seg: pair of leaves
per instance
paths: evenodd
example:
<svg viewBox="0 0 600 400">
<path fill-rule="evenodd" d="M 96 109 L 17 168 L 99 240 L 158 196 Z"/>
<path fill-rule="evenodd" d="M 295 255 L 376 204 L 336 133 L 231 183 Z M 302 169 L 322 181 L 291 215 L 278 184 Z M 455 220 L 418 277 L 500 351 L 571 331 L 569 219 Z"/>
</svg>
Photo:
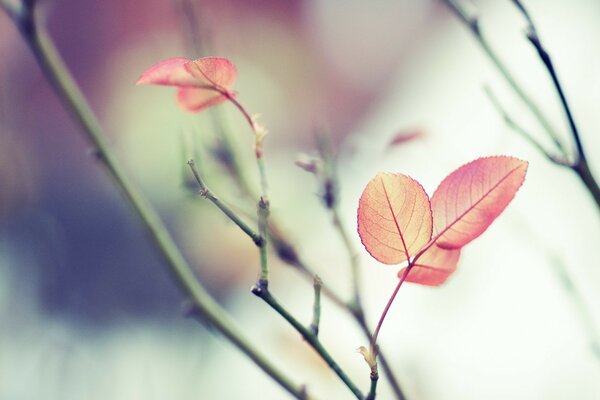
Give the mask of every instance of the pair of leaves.
<svg viewBox="0 0 600 400">
<path fill-rule="evenodd" d="M 184 58 L 172 58 L 156 64 L 144 71 L 136 83 L 137 85 L 146 84 L 151 84 L 177 87 L 177 102 L 185 111 L 197 112 L 226 101 L 237 94 L 229 89 L 236 81 L 237 73 L 235 65 L 225 58 L 209 57 L 195 60 Z"/>
<path fill-rule="evenodd" d="M 433 286 L 441 285 L 456 270 L 461 248 L 482 234 L 511 201 L 523 182 L 528 166 L 527 162 L 512 157 L 497 156 L 478 159 L 462 166 L 445 178 L 433 194 L 431 201 L 422 187 L 417 181 L 403 174 L 380 173 L 367 184 L 359 201 L 358 214 L 358 232 L 365 248 L 375 259 L 386 264 L 399 264 L 406 261 L 410 265 L 399 272 L 399 276 L 410 282 Z"/>
</svg>

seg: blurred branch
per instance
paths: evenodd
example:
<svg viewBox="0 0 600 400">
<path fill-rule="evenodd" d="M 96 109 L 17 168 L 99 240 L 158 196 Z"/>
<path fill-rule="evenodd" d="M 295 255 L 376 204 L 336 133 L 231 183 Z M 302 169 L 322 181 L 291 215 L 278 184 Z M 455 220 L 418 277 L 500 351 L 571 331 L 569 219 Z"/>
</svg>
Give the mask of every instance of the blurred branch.
<svg viewBox="0 0 600 400">
<path fill-rule="evenodd" d="M 7 15 L 11 20 L 16 21 L 20 20 L 20 17 L 23 11 L 23 7 L 8 0 L 0 0 L 0 9 L 2 9 Z"/>
<path fill-rule="evenodd" d="M 337 167 L 333 147 L 330 136 L 325 134 L 319 134 L 317 137 L 317 148 L 320 158 L 319 168 L 315 168 L 315 175 L 322 185 L 321 194 L 325 207 L 330 211 L 332 219 L 332 223 L 348 254 L 351 274 L 352 300 L 351 299 L 350 306 L 362 312 L 359 283 L 360 279 L 359 274 L 359 266 L 360 260 L 358 254 L 346 229 L 340 217 L 339 204 L 339 180 L 336 171 Z"/>
<path fill-rule="evenodd" d="M 340 202 L 339 189 L 340 185 L 336 171 L 337 167 L 334 150 L 329 135 L 319 134 L 317 138 L 317 148 L 321 159 L 314 161 L 314 168 L 307 169 L 313 173 L 322 186 L 321 195 L 325 206 L 331 213 L 333 226 L 341 239 L 348 254 L 350 263 L 352 290 L 352 300 L 346 306 L 362 329 L 371 343 L 373 339 L 371 331 L 367 325 L 360 295 L 359 277 L 360 258 L 340 217 L 339 206 Z M 406 399 L 394 373 L 388 363 L 383 353 L 379 350 L 378 355 L 382 363 L 383 370 L 388 378 L 391 387 L 397 399 L 401 400 Z M 376 370 L 371 370 L 371 387 L 374 396 L 378 378 L 378 374 Z"/>
<path fill-rule="evenodd" d="M 320 299 L 321 295 L 322 281 L 318 276 L 315 276 L 313 285 L 314 291 L 313 316 L 312 322 L 309 328 L 312 333 L 316 336 L 318 336 L 319 330 L 320 319 L 321 311 L 321 304 Z"/>
<path fill-rule="evenodd" d="M 304 326 L 287 311 L 272 295 L 267 287 L 258 284 L 252 288 L 252 293 L 263 300 L 274 310 L 279 314 L 298 331 L 306 342 L 314 349 L 334 372 L 345 384 L 358 400 L 363 400 L 364 398 L 362 393 L 358 388 L 341 368 L 321 343 L 316 334 Z"/>
<path fill-rule="evenodd" d="M 531 243 L 540 249 L 539 254 L 545 254 L 555 276 L 559 281 L 566 297 L 570 299 L 577 312 L 581 324 L 586 333 L 591 350 L 597 361 L 600 361 L 600 335 L 595 325 L 593 316 L 581 293 L 578 289 L 575 281 L 572 279 L 566 264 L 562 258 L 555 249 L 540 241 L 539 236 L 533 230 L 531 225 L 524 216 L 521 216 L 521 226 L 519 226 L 518 232 Z"/>
<path fill-rule="evenodd" d="M 501 105 L 491 89 L 487 86 L 484 86 L 484 90 L 490 101 L 498 113 L 500 114 L 507 126 L 517 133 L 527 141 L 546 157 L 550 161 L 559 165 L 566 166 L 570 165 L 567 160 L 563 160 L 556 156 L 550 153 L 528 132 L 513 119 Z"/>
<path fill-rule="evenodd" d="M 198 281 L 158 215 L 152 206 L 129 180 L 107 143 L 102 129 L 88 103 L 63 62 L 58 52 L 44 31 L 35 24 L 33 7 L 29 7 L 33 2 L 23 3 L 23 12 L 13 19 L 49 82 L 53 87 L 60 100 L 81 127 L 84 137 L 93 144 L 98 161 L 103 165 L 113 182 L 123 193 L 151 237 L 156 247 L 166 262 L 175 280 L 186 294 L 192 298 L 196 309 L 202 316 L 236 347 L 252 360 L 255 364 L 297 399 L 308 399 L 304 388 L 295 384 L 251 345 L 229 318 L 224 310 L 219 306 Z M 0 0 L 3 9 L 7 10 L 7 0 Z"/>
<path fill-rule="evenodd" d="M 578 290 L 574 282 L 571 278 L 564 263 L 560 258 L 555 256 L 551 261 L 551 263 L 556 274 L 561 283 L 563 288 L 567 295 L 571 300 L 578 313 L 581 322 L 588 338 L 588 342 L 592 353 L 595 357 L 597 361 L 600 361 L 600 343 L 599 336 L 588 307 Z"/>
<path fill-rule="evenodd" d="M 334 224 L 350 254 L 351 260 L 354 298 L 351 302 L 347 302 L 325 284 L 321 285 L 321 292 L 339 307 L 349 313 L 355 320 L 368 340 L 371 341 L 372 335 L 366 321 L 359 297 L 358 260 L 357 252 L 353 250 L 349 236 L 341 224 L 337 207 L 334 212 Z M 230 133 L 225 127 L 225 121 L 218 108 L 209 109 L 213 125 L 218 132 L 220 140 L 218 150 L 215 154 L 217 159 L 225 168 L 241 190 L 244 196 L 249 199 L 255 199 L 257 195 L 247 179 L 238 161 L 237 153 L 230 139 Z M 304 261 L 293 242 L 281 227 L 278 220 L 270 216 L 268 222 L 268 237 L 273 249 L 280 260 L 296 269 L 304 277 L 312 283 L 317 276 L 313 269 Z M 198 16 L 195 12 L 190 0 L 180 0 L 180 8 L 182 17 L 187 27 L 186 31 L 189 42 L 196 51 L 201 54 L 207 45 L 205 38 L 209 35 L 205 31 L 204 35 L 199 35 Z M 391 368 L 385 357 L 380 353 L 381 365 L 398 400 L 404 400 L 405 397 Z"/>
</svg>

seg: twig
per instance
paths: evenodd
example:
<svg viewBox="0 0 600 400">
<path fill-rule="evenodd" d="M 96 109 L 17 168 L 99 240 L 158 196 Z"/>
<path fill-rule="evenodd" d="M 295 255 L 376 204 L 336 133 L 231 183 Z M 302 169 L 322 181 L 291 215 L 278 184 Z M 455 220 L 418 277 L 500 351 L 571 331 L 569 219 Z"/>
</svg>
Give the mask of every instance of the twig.
<svg viewBox="0 0 600 400">
<path fill-rule="evenodd" d="M 196 180 L 200 187 L 199 194 L 210 201 L 216 206 L 233 222 L 245 233 L 250 237 L 257 246 L 261 246 L 263 240 L 260 234 L 256 232 L 251 228 L 228 206 L 207 187 L 196 165 L 194 160 L 188 160 L 187 164 L 188 164 Z"/>
<path fill-rule="evenodd" d="M 529 109 L 562 154 L 561 160 L 573 161 L 568 166 L 578 175 L 595 201 L 600 212 L 600 186 L 591 171 L 580 138 L 579 133 L 563 90 L 550 57 L 548 53 L 542 45 L 536 28 L 530 15 L 520 0 L 511 0 L 522 14 L 528 23 L 527 38 L 536 49 L 541 59 L 549 73 L 559 97 L 567 118 L 576 149 L 576 157 L 570 157 L 560 141 L 557 134 L 539 108 L 516 81 L 485 39 L 480 30 L 477 16 L 470 16 L 459 6 L 455 0 L 440 0 L 447 5 L 468 28 L 489 58 L 503 76 L 508 84 Z M 567 164 L 561 161 L 560 164 Z"/>
<path fill-rule="evenodd" d="M 492 91 L 488 86 L 484 86 L 484 90 L 490 101 L 498 113 L 500 114 L 507 126 L 513 130 L 527 141 L 545 156 L 550 161 L 559 165 L 566 166 L 570 166 L 569 161 L 563 160 L 547 151 L 542 144 L 537 141 L 533 136 L 514 120 L 502 106 Z"/>
<path fill-rule="evenodd" d="M 336 162 L 330 137 L 321 133 L 317 138 L 317 147 L 321 159 L 319 164 L 320 168 L 316 167 L 314 173 L 323 186 L 321 190 L 324 205 L 331 213 L 333 226 L 341 239 L 348 255 L 350 263 L 352 290 L 352 300 L 346 306 L 360 326 L 371 343 L 373 338 L 366 322 L 360 294 L 359 275 L 360 258 L 340 217 L 339 210 L 340 199 L 339 192 L 339 182 L 336 170 Z M 382 362 L 382 366 L 397 400 L 404 400 L 405 397 L 396 377 L 380 349 L 378 351 L 379 358 Z M 378 379 L 377 364 L 374 360 L 371 370 L 372 389 L 375 390 Z M 373 381 L 375 375 L 377 379 Z"/>
<path fill-rule="evenodd" d="M 499 57 L 493 50 L 481 32 L 477 16 L 470 16 L 453 0 L 440 0 L 447 5 L 468 28 L 480 45 L 483 50 L 512 89 L 534 115 L 544 130 L 554 143 L 556 147 L 566 159 L 567 154 L 555 130 L 548 121 L 546 117 L 535 103 L 524 91 Z"/>
<path fill-rule="evenodd" d="M 311 324 L 309 328 L 313 335 L 318 337 L 320 320 L 321 310 L 321 304 L 320 299 L 321 295 L 322 281 L 319 276 L 315 276 L 313 285 L 314 291 L 313 316 Z"/>
<path fill-rule="evenodd" d="M 121 190 L 150 235 L 158 250 L 164 258 L 176 282 L 193 300 L 195 308 L 225 337 L 248 357 L 261 369 L 293 396 L 300 400 L 304 400 L 308 398 L 304 388 L 294 383 L 253 347 L 234 325 L 226 313 L 213 299 L 195 277 L 190 267 L 152 206 L 132 184 L 107 144 L 102 130 L 94 114 L 51 41 L 35 22 L 32 8 L 27 8 L 24 2 L 23 11 L 17 16 L 9 14 L 20 31 L 23 38 L 29 46 L 43 72 L 65 107 L 73 116 L 82 129 L 82 134 L 95 146 L 99 161 L 105 168 L 116 186 Z M 8 10 L 9 5 L 6 0 L 0 0 L 3 9 Z"/>
<path fill-rule="evenodd" d="M 372 371 L 370 377 L 371 382 L 370 389 L 370 390 L 366 398 L 366 400 L 375 400 L 376 398 L 376 393 L 377 385 L 379 377 L 377 371 Z"/>
<path fill-rule="evenodd" d="M 260 255 L 261 268 L 260 277 L 260 281 L 263 285 L 267 285 L 268 281 L 268 275 L 267 250 L 267 244 L 266 240 L 267 236 L 268 219 L 269 211 L 269 204 L 265 197 L 260 197 L 257 208 L 259 232 L 262 239 L 261 244 L 259 247 Z"/>
<path fill-rule="evenodd" d="M 575 145 L 576 150 L 576 154 L 571 168 L 575 171 L 591 193 L 600 211 L 600 187 L 590 171 L 583 145 L 581 141 L 579 132 L 570 107 L 551 58 L 541 41 L 536 28 L 530 15 L 522 3 L 518 0 L 512 0 L 516 7 L 521 11 L 528 24 L 528 28 L 526 34 L 527 38 L 534 47 L 547 70 L 550 76 L 561 103 L 563 109 L 565 113 Z"/>
<path fill-rule="evenodd" d="M 263 300 L 274 310 L 279 314 L 298 331 L 306 342 L 314 349 L 334 372 L 344 383 L 357 399 L 362 400 L 364 399 L 362 392 L 358 388 L 341 368 L 321 343 L 316 335 L 309 329 L 304 326 L 287 311 L 273 296 L 267 287 L 263 287 L 258 284 L 252 288 L 252 293 Z"/>
<path fill-rule="evenodd" d="M 247 199 L 255 199 L 257 195 L 247 180 L 243 170 L 237 161 L 236 152 L 230 139 L 230 133 L 225 128 L 224 120 L 218 109 L 211 109 L 212 123 L 220 135 L 222 147 L 218 148 L 223 152 L 217 154 L 217 158 L 229 173 Z M 271 216 L 268 222 L 268 238 L 275 252 L 280 260 L 296 269 L 307 280 L 314 282 L 317 273 L 304 261 L 290 238 L 285 234 L 278 221 Z M 344 300 L 324 283 L 320 291 L 335 304 L 353 317 L 369 341 L 372 337 L 371 331 L 367 324 L 360 301 L 355 300 L 349 303 Z M 391 367 L 384 356 L 380 351 L 380 362 L 395 395 L 398 400 L 404 400 L 405 398 Z M 358 256 L 352 262 L 353 283 L 354 293 L 359 293 L 358 286 Z M 197 21 L 192 13 L 184 13 L 185 21 L 192 26 L 189 32 L 197 31 Z M 201 53 L 205 42 L 190 38 L 190 42 L 194 43 L 196 51 Z M 252 121 L 246 112 L 246 120 Z M 181 0 L 184 5 L 190 0 Z"/>
</svg>

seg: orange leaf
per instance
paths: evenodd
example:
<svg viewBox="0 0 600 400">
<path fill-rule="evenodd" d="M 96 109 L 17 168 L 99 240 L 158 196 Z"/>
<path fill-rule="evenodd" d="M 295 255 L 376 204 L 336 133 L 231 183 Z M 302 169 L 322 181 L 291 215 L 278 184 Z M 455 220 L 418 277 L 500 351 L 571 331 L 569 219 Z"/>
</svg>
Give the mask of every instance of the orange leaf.
<svg viewBox="0 0 600 400">
<path fill-rule="evenodd" d="M 417 252 L 430 240 L 432 231 L 432 218 L 431 209 L 428 197 L 420 184 L 408 176 L 401 174 L 379 173 L 366 186 L 359 201 L 358 214 L 358 232 L 362 242 L 368 252 L 377 260 L 386 264 L 398 264 L 406 260 Z"/>
<path fill-rule="evenodd" d="M 446 177 L 436 190 L 431 199 L 433 214 L 436 244 L 444 248 L 459 248 L 465 245 L 482 234 L 498 215 L 503 211 L 513 198 L 523 182 L 526 174 L 528 163 L 513 157 L 496 156 L 494 157 L 481 158 L 464 165 Z"/>
<path fill-rule="evenodd" d="M 460 249 L 456 249 L 446 250 L 436 245 L 432 245 L 422 256 L 418 258 L 405 279 L 405 281 L 430 286 L 438 286 L 444 283 L 447 279 L 456 269 L 460 254 Z M 401 279 L 407 268 L 406 266 L 397 274 Z"/>
</svg>

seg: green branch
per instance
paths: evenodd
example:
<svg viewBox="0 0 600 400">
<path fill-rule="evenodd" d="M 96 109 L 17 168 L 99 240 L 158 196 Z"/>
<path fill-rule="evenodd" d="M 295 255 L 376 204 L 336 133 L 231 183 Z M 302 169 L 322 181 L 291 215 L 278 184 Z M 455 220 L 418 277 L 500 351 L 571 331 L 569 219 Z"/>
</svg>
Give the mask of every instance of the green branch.
<svg viewBox="0 0 600 400">
<path fill-rule="evenodd" d="M 322 281 L 319 276 L 315 276 L 313 285 L 314 291 L 313 316 L 311 324 L 309 328 L 310 328 L 311 333 L 318 337 L 319 330 L 321 310 L 321 303 L 320 299 L 321 297 Z"/>
<path fill-rule="evenodd" d="M 35 23 L 32 9 L 24 5 L 21 13 L 17 14 L 8 13 L 18 28 L 34 55 L 45 76 L 53 87 L 62 103 L 81 127 L 85 138 L 93 144 L 99 161 L 106 169 L 110 178 L 123 193 L 151 237 L 157 249 L 161 253 L 177 283 L 193 300 L 195 310 L 235 346 L 247 356 L 261 369 L 293 396 L 297 399 L 304 400 L 308 398 L 304 388 L 294 383 L 253 347 L 234 325 L 223 309 L 219 306 L 198 281 L 155 210 L 131 182 L 128 178 L 107 144 L 102 130 L 88 103 L 68 71 L 52 42 Z M 10 11 L 7 0 L 0 0 L 3 9 Z"/>
<path fill-rule="evenodd" d="M 284 308 L 272 295 L 267 287 L 258 284 L 252 288 L 252 293 L 263 300 L 275 311 L 279 314 L 298 331 L 307 343 L 314 349 L 333 371 L 339 377 L 358 400 L 363 400 L 364 398 L 362 393 L 337 363 L 321 343 L 316 335 L 303 325 Z"/>
</svg>

